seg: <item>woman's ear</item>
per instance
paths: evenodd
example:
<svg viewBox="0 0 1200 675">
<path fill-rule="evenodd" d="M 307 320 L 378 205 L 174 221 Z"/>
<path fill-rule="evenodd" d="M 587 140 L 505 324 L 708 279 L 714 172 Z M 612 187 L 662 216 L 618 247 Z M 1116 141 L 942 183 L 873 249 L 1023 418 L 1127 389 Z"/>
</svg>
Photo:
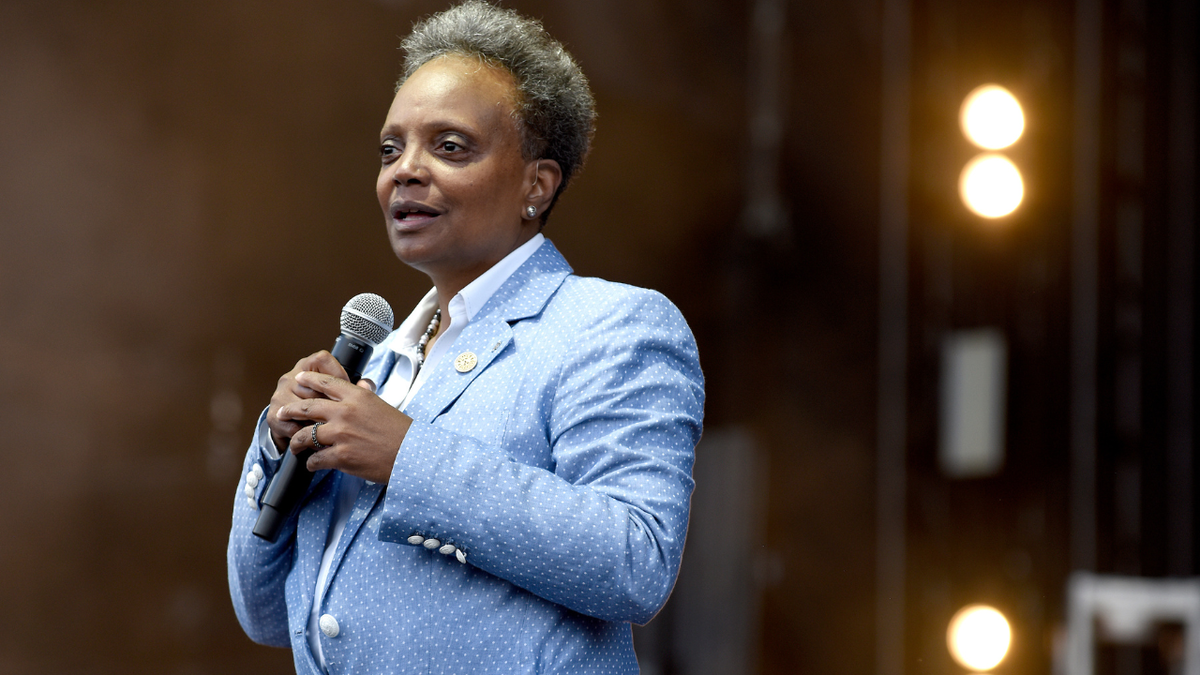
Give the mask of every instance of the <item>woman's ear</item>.
<svg viewBox="0 0 1200 675">
<path fill-rule="evenodd" d="M 549 159 L 540 159 L 528 162 L 526 174 L 529 178 L 525 201 L 526 205 L 526 216 L 530 219 L 538 217 L 548 209 L 562 180 L 562 171 L 557 161 Z"/>
</svg>

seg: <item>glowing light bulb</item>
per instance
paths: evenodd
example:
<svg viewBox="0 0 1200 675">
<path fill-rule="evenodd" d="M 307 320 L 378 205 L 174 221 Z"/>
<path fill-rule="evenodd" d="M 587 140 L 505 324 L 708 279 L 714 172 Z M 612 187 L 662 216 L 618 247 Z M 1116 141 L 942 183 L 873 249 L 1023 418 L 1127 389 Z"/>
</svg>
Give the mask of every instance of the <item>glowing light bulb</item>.
<svg viewBox="0 0 1200 675">
<path fill-rule="evenodd" d="M 1009 91 L 997 85 L 984 85 L 972 91 L 965 99 L 960 112 L 960 124 L 965 135 L 974 143 L 986 149 L 995 150 L 1009 146 L 1019 139 L 1024 129 L 1025 121 L 1022 109 L 1018 101 Z"/>
<path fill-rule="evenodd" d="M 959 664 L 968 669 L 977 672 L 990 670 L 1000 663 L 1007 653 L 1011 642 L 1011 630 L 1005 617 L 994 608 L 984 605 L 970 605 L 960 610 L 951 620 L 947 633 L 947 642 L 950 653 Z"/>
<path fill-rule="evenodd" d="M 1009 214 L 1019 206 L 1023 198 L 1024 190 L 1023 182 L 1019 171 L 1011 161 L 1002 155 L 991 153 L 985 153 L 974 158 L 965 166 L 960 178 L 959 188 L 961 197 L 968 208 L 977 214 L 986 218 L 998 218 Z"/>
</svg>

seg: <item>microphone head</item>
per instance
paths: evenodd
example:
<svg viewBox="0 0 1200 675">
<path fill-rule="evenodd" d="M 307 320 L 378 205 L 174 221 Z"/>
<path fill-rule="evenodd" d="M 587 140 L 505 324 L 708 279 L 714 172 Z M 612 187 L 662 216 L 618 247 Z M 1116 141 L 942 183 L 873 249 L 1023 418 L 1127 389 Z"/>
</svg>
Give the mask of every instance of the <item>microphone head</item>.
<svg viewBox="0 0 1200 675">
<path fill-rule="evenodd" d="M 394 317 L 391 307 L 381 296 L 371 293 L 363 293 L 352 297 L 342 310 L 340 321 L 342 333 L 351 335 L 367 342 L 374 346 L 379 345 L 393 329 Z"/>
</svg>

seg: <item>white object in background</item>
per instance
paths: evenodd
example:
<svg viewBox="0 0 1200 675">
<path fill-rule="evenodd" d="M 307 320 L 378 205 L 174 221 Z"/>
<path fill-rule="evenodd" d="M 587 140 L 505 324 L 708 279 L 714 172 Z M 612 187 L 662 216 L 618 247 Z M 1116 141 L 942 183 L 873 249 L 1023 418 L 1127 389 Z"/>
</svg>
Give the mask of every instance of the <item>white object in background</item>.
<svg viewBox="0 0 1200 675">
<path fill-rule="evenodd" d="M 952 478 L 968 478 L 994 475 L 1002 468 L 1004 460 L 1006 401 L 1007 353 L 1004 337 L 998 329 L 987 328 L 952 332 L 944 341 L 942 355 L 939 462 L 944 474 Z"/>
<path fill-rule="evenodd" d="M 1095 671 L 1095 623 L 1097 619 L 1104 625 L 1106 641 L 1137 644 L 1147 640 L 1155 623 L 1183 623 L 1185 636 L 1184 658 L 1181 671 L 1183 675 L 1200 675 L 1200 579 L 1152 579 L 1135 577 L 1105 576 L 1077 571 L 1071 576 L 1068 587 L 1068 633 L 1065 675 L 1093 675 Z"/>
</svg>

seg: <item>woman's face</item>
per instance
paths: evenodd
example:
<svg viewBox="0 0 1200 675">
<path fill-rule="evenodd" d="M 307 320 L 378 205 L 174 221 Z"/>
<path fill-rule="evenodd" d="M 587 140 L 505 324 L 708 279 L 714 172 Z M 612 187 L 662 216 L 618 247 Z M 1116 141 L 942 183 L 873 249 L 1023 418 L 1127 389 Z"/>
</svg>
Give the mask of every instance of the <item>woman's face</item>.
<svg viewBox="0 0 1200 675">
<path fill-rule="evenodd" d="M 376 188 L 394 252 L 403 262 L 430 275 L 439 288 L 448 283 L 456 291 L 537 233 L 537 222 L 522 217 L 528 193 L 528 182 L 537 170 L 522 158 L 514 107 L 515 83 L 508 72 L 462 56 L 450 55 L 430 61 L 414 72 L 397 92 L 381 132 L 381 167 Z"/>
</svg>

